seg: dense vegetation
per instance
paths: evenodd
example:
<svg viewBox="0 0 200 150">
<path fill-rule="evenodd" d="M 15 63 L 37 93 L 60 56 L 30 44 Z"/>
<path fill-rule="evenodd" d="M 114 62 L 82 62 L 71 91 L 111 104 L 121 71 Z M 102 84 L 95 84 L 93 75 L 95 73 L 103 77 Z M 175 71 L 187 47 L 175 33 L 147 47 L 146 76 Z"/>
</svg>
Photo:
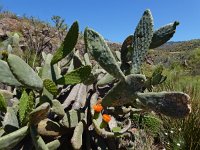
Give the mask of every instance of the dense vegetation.
<svg viewBox="0 0 200 150">
<path fill-rule="evenodd" d="M 3 28 L 1 38 L 0 82 L 3 83 L 0 92 L 1 127 L 0 134 L 0 149 L 62 149 L 66 148 L 71 149 L 152 149 L 200 149 L 200 123 L 199 82 L 199 63 L 200 51 L 198 40 L 165 45 L 158 47 L 168 41 L 175 33 L 177 22 L 171 24 L 154 31 L 151 14 L 148 9 L 143 15 L 133 35 L 128 36 L 122 45 L 109 43 L 110 49 L 100 34 L 90 29 L 86 29 L 84 35 L 79 33 L 77 21 L 68 29 L 63 20 L 57 16 L 52 17 L 55 27 L 32 18 L 20 17 L 8 12 L 2 12 L 0 22 L 9 23 L 12 19 L 24 22 L 13 28 Z M 190 96 L 192 111 L 189 115 L 190 103 L 188 95 Z M 145 58 L 147 63 L 142 63 Z M 144 56 L 148 49 L 148 54 Z"/>
</svg>

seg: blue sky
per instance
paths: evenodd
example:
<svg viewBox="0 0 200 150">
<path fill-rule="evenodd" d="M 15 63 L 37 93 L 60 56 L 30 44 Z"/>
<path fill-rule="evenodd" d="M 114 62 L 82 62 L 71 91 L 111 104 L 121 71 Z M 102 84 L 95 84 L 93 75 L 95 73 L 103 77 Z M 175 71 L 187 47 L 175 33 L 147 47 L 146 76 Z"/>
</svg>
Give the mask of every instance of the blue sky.
<svg viewBox="0 0 200 150">
<path fill-rule="evenodd" d="M 173 41 L 180 41 L 200 38 L 200 0 L 0 0 L 0 5 L 2 5 L 5 10 L 9 10 L 17 14 L 22 16 L 24 13 L 28 16 L 33 16 L 40 19 L 44 21 L 51 22 L 51 17 L 54 15 L 58 15 L 65 19 L 67 24 L 70 25 L 76 20 L 78 20 L 82 32 L 86 26 L 88 26 L 94 29 L 103 35 L 107 39 L 114 42 L 122 42 L 128 35 L 133 33 L 136 26 L 144 10 L 148 8 L 150 9 L 153 15 L 154 19 L 154 28 L 156 29 L 164 25 L 176 20 L 180 22 L 180 24 L 177 29 L 177 31 L 172 40 Z"/>
</svg>

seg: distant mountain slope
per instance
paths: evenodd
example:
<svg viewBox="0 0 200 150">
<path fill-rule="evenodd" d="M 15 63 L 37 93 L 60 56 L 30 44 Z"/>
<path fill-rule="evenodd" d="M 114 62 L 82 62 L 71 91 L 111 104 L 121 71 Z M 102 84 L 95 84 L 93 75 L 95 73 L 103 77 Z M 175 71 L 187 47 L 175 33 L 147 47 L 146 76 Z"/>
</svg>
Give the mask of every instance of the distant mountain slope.
<svg viewBox="0 0 200 150">
<path fill-rule="evenodd" d="M 0 41 L 7 39 L 10 33 L 17 32 L 21 34 L 20 41 L 20 45 L 22 50 L 27 49 L 28 44 L 29 37 L 27 37 L 27 32 L 32 36 L 33 40 L 37 40 L 36 33 L 38 32 L 37 30 L 39 29 L 39 34 L 42 36 L 47 36 L 44 42 L 50 40 L 50 44 L 45 47 L 44 51 L 53 53 L 59 46 L 61 42 L 61 40 L 58 35 L 58 32 L 55 27 L 49 25 L 49 24 L 36 19 L 35 21 L 30 18 L 24 17 L 19 17 L 12 13 L 6 12 L 8 13 L 0 13 Z M 196 40 L 182 41 L 175 42 L 173 41 L 169 42 L 153 50 L 150 50 L 146 58 L 147 62 L 151 64 L 159 64 L 159 63 L 163 64 L 167 67 L 169 67 L 176 63 L 191 66 L 193 66 L 194 70 L 200 69 L 200 62 L 198 56 L 198 54 L 200 58 L 200 52 L 198 52 L 198 47 L 200 50 L 200 39 L 194 39 Z M 83 34 L 80 33 L 79 39 L 76 48 L 81 53 L 79 54 L 83 56 L 85 49 Z M 108 45 L 112 51 L 120 51 L 121 44 L 115 42 L 107 41 Z M 42 42 L 40 39 L 38 42 Z M 64 35 L 67 33 L 65 31 Z M 32 44 L 37 44 L 37 42 Z M 37 49 L 32 49 L 35 50 Z"/>
<path fill-rule="evenodd" d="M 155 49 L 157 50 L 161 50 L 174 52 L 179 51 L 185 51 L 193 49 L 198 48 L 200 47 L 200 39 L 197 39 L 193 40 L 186 41 L 176 42 L 169 42 L 163 45 L 158 48 Z"/>
</svg>

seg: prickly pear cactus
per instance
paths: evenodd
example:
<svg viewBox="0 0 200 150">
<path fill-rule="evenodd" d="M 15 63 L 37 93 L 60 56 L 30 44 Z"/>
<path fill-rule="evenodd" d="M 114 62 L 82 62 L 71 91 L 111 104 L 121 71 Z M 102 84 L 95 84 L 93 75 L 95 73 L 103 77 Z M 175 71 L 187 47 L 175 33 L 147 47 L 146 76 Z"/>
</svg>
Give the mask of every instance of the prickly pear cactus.
<svg viewBox="0 0 200 150">
<path fill-rule="evenodd" d="M 2 61 L 0 59 L 0 83 L 8 84 L 9 91 L 4 90 L 0 90 L 0 116 L 2 123 L 0 133 L 0 149 L 38 149 L 42 150 L 55 149 L 107 149 L 111 150 L 120 149 L 136 149 L 144 145 L 150 141 L 145 137 L 150 136 L 143 130 L 145 126 L 154 133 L 158 133 L 162 122 L 154 116 L 148 114 L 150 110 L 173 117 L 185 117 L 190 111 L 189 95 L 181 92 L 151 92 L 153 86 L 162 83 L 167 78 L 162 73 L 163 68 L 159 68 L 148 78 L 141 73 L 141 65 L 148 49 L 156 47 L 166 42 L 172 37 L 176 29 L 177 23 L 171 24 L 163 27 L 153 32 L 153 19 L 150 10 L 146 10 L 143 15 L 136 29 L 134 34 L 129 36 L 124 42 L 120 52 L 112 53 L 107 44 L 101 35 L 95 31 L 89 28 L 85 29 L 84 35 L 86 50 L 81 58 L 79 51 L 74 49 L 78 39 L 79 31 L 78 21 L 73 23 L 60 47 L 53 55 L 42 53 L 43 63 L 36 68 L 32 68 L 19 57 L 13 54 L 7 53 Z M 154 143 L 150 140 L 151 145 Z M 98 62 L 94 62 L 93 58 Z"/>
<path fill-rule="evenodd" d="M 178 92 L 151 92 L 153 87 L 154 86 L 163 82 L 166 80 L 166 77 L 162 75 L 163 68 L 159 68 L 154 72 L 150 78 L 146 78 L 145 75 L 141 74 L 141 66 L 146 54 L 148 49 L 157 47 L 163 44 L 169 40 L 173 35 L 178 24 L 177 22 L 165 26 L 153 32 L 153 19 L 150 10 L 146 10 L 137 26 L 134 34 L 129 36 L 124 42 L 121 49 L 121 63 L 117 63 L 115 59 L 107 46 L 106 42 L 103 40 L 101 35 L 95 31 L 89 28 L 86 29 L 84 34 L 87 52 L 98 62 L 101 67 L 107 71 L 107 73 L 102 79 L 97 82 L 97 89 L 99 89 L 99 95 L 103 98 L 101 103 L 104 108 L 108 108 L 103 112 L 110 112 L 114 116 L 119 119 L 125 120 L 125 119 L 130 117 L 130 113 L 135 113 L 142 110 L 142 112 L 152 110 L 157 113 L 161 113 L 170 117 L 179 118 L 187 116 L 191 112 L 190 103 L 190 97 L 186 93 Z M 97 133 L 102 136 L 106 135 L 112 137 L 113 133 L 112 132 L 105 131 L 99 128 L 98 127 L 98 121 L 100 125 L 101 119 L 92 120 Z M 125 147 L 132 147 L 133 149 L 137 148 L 136 144 L 137 140 L 132 141 L 133 135 L 128 135 L 129 138 L 127 139 L 131 145 L 123 144 L 125 138 L 120 138 L 120 148 Z M 132 107 L 132 109 L 127 109 L 122 108 L 122 105 Z M 144 120 L 152 121 L 156 119 L 145 117 Z M 109 74 L 116 79 L 111 79 L 108 75 Z M 120 130 L 121 129 L 115 125 L 116 130 Z M 101 92 L 103 87 L 107 91 Z M 111 64 L 116 67 L 110 67 Z M 138 107 L 142 109 L 134 109 Z M 102 116 L 98 117 L 102 119 Z M 120 66 L 120 70 L 118 69 Z M 114 121 L 118 122 L 117 120 Z"/>
</svg>

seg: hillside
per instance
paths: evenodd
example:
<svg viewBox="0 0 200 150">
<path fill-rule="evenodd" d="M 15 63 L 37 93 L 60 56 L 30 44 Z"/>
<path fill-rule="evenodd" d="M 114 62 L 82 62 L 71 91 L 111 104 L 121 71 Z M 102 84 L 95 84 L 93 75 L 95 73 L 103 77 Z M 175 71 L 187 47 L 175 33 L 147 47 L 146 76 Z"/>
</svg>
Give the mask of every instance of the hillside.
<svg viewBox="0 0 200 150">
<path fill-rule="evenodd" d="M 10 12 L 5 12 L 0 14 L 0 41 L 4 41 L 9 38 L 12 33 L 16 32 L 20 34 L 20 44 L 17 53 L 22 53 L 19 51 L 27 51 L 31 54 L 37 52 L 39 57 L 42 51 L 49 52 L 53 53 L 59 46 L 67 32 L 67 30 L 61 30 L 56 27 L 56 23 L 54 26 L 47 23 L 41 21 L 37 19 L 24 17 L 19 17 L 14 14 Z M 161 63 L 166 67 L 174 67 L 174 65 L 180 65 L 185 67 L 191 70 L 195 74 L 199 74 L 199 68 L 198 55 L 195 53 L 199 53 L 200 43 L 200 39 L 195 40 L 176 42 L 169 42 L 153 50 L 150 50 L 146 58 L 148 63 L 156 65 Z M 75 48 L 79 50 L 80 54 L 84 53 L 85 46 L 84 43 L 83 36 L 80 32 L 79 40 Z M 108 44 L 112 51 L 120 50 L 121 44 L 108 41 Z M 2 45 L 0 50 L 4 49 Z"/>
<path fill-rule="evenodd" d="M 100 35 L 91 29 L 86 29 L 83 34 L 79 29 L 78 22 L 74 22 L 69 30 L 62 17 L 56 16 L 52 17 L 54 24 L 47 23 L 34 18 L 19 17 L 9 12 L 0 13 L 0 90 L 0 122 L 1 126 L 0 135 L 0 149 L 32 149 L 36 148 L 45 149 L 108 149 L 113 150 L 122 149 L 153 149 L 157 150 L 162 149 L 168 150 L 173 149 L 199 149 L 200 137 L 199 118 L 200 106 L 199 102 L 200 74 L 200 40 L 195 40 L 176 42 L 169 42 L 161 46 L 160 45 L 172 37 L 178 22 L 173 23 L 153 32 L 153 26 L 150 10 L 146 10 L 136 30 L 135 34 L 128 37 L 123 44 L 106 41 L 114 55 L 115 59 Z M 146 55 L 145 49 L 151 48 Z M 88 53 L 84 50 L 87 46 Z M 120 69 L 118 64 L 121 59 Z M 84 38 L 87 43 L 85 47 Z M 122 46 L 122 56 L 120 51 Z M 160 48 L 152 49 L 158 46 Z"/>
</svg>

